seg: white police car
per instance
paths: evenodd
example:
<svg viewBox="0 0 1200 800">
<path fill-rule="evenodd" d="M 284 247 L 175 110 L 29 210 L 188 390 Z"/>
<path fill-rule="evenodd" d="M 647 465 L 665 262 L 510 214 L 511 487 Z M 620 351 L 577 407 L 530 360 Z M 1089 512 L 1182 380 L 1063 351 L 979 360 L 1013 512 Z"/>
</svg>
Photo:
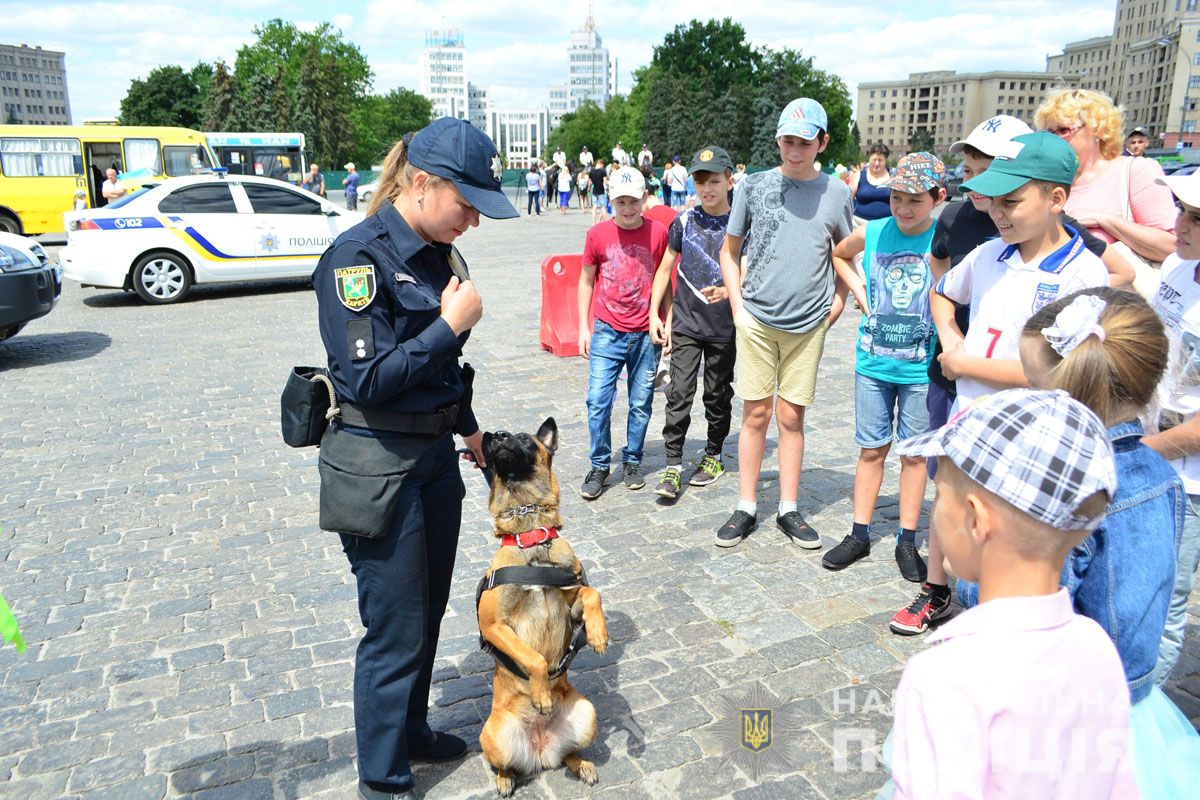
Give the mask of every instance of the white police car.
<svg viewBox="0 0 1200 800">
<path fill-rule="evenodd" d="M 61 296 L 62 276 L 59 266 L 50 260 L 41 244 L 32 239 L 0 231 L 0 342 L 19 332 L 27 322 L 49 314 Z"/>
<path fill-rule="evenodd" d="M 85 286 L 134 290 L 146 303 L 163 304 L 182 300 L 194 284 L 309 276 L 326 247 L 341 233 L 364 219 L 364 214 L 340 208 L 315 195 L 276 180 L 251 176 L 202 175 L 167 179 L 100 208 L 63 213 L 68 245 L 59 254 L 65 276 Z"/>
</svg>

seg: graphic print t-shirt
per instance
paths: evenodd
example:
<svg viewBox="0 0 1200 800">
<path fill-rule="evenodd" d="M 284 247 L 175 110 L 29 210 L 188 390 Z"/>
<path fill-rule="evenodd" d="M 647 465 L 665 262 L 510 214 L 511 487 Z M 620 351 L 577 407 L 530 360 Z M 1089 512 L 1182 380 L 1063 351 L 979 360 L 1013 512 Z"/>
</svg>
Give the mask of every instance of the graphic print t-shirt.
<svg viewBox="0 0 1200 800">
<path fill-rule="evenodd" d="M 849 187 L 823 173 L 808 181 L 798 181 L 786 177 L 777 169 L 751 174 L 742 181 L 743 189 L 735 198 L 729 221 L 728 234 L 749 239 L 744 246 L 749 265 L 741 288 L 746 310 L 762 324 L 780 330 L 801 333 L 816 329 L 829 315 L 834 287 L 831 253 L 836 244 L 850 234 L 852 225 L 852 200 Z"/>
<path fill-rule="evenodd" d="M 597 267 L 593 300 L 594 316 L 621 332 L 648 331 L 651 288 L 654 274 L 667 246 L 667 233 L 663 226 L 652 220 L 643 219 L 642 225 L 634 230 L 622 229 L 612 219 L 588 229 L 582 264 Z"/>
<path fill-rule="evenodd" d="M 673 298 L 673 313 L 672 330 L 689 337 L 705 341 L 732 341 L 735 334 L 729 300 L 710 304 L 700 291 L 704 288 L 723 285 L 719 257 L 724 241 L 729 218 L 728 212 L 720 216 L 713 216 L 696 207 L 677 216 L 671 224 L 668 233 L 668 247 L 680 255 Z"/>
<path fill-rule="evenodd" d="M 1200 287 L 1194 279 L 1199 261 L 1182 261 L 1175 253 L 1164 261 L 1161 270 L 1162 280 L 1152 303 L 1166 327 L 1171 346 L 1168 370 L 1160 384 L 1158 398 L 1165 424 L 1174 425 L 1190 418 L 1200 410 Z M 1200 455 L 1193 455 L 1170 461 L 1171 466 L 1179 473 L 1188 494 L 1200 494 Z"/>
<path fill-rule="evenodd" d="M 901 232 L 892 216 L 868 222 L 865 233 L 864 262 L 868 304 L 860 325 L 856 356 L 856 371 L 872 378 L 899 384 L 917 384 L 928 382 L 928 366 L 933 353 L 935 332 L 930 313 L 929 296 L 932 280 L 929 264 L 930 245 L 934 234 L 933 224 L 924 234 L 909 236 Z"/>
</svg>

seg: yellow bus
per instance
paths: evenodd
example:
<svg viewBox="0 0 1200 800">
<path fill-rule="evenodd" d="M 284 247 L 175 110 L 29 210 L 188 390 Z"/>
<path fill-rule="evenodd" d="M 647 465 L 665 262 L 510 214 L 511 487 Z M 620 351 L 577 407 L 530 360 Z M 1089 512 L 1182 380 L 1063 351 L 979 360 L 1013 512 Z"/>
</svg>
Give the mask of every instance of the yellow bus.
<svg viewBox="0 0 1200 800">
<path fill-rule="evenodd" d="M 0 231 L 30 235 L 63 232 L 62 213 L 73 209 L 77 192 L 82 189 L 85 206 L 91 208 L 107 205 L 101 189 L 109 168 L 115 169 L 124 188 L 132 190 L 145 183 L 168 177 L 192 174 L 213 167 L 214 160 L 203 133 L 183 128 L 106 125 L 61 126 L 41 125 L 0 125 Z"/>
</svg>

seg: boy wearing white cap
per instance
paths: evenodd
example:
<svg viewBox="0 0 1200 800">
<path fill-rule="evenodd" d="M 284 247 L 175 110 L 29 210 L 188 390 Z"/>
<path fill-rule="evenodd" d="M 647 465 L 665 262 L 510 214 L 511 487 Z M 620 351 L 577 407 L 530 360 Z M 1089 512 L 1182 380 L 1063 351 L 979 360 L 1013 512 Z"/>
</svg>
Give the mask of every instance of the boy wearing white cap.
<svg viewBox="0 0 1200 800">
<path fill-rule="evenodd" d="M 652 409 L 655 374 L 662 348 L 651 340 L 649 332 L 649 310 L 654 273 L 667 247 L 667 230 L 657 222 L 641 217 L 646 183 L 640 171 L 630 167 L 620 167 L 608 178 L 608 190 L 613 209 L 613 219 L 594 226 L 587 232 L 578 291 L 580 353 L 590 361 L 587 407 L 590 442 L 590 467 L 580 487 L 581 496 L 589 501 L 600 496 L 609 476 L 612 453 L 610 424 L 618 380 L 623 369 L 628 375 L 628 415 L 626 445 L 622 452 L 623 483 L 633 491 L 646 485 L 642 465 L 643 447 Z M 594 304 L 595 321 L 589 329 L 588 322 Z"/>
<path fill-rule="evenodd" d="M 778 168 L 748 176 L 734 201 L 721 258 L 721 269 L 735 321 L 739 393 L 745 404 L 739 443 L 739 502 L 733 516 L 717 531 L 717 546 L 731 547 L 742 541 L 757 524 L 756 491 L 773 407 L 777 418 L 780 498 L 776 524 L 795 544 L 808 549 L 820 549 L 820 537 L 796 509 L 804 446 L 804 410 L 814 400 L 816 375 L 828 326 L 841 314 L 848 288 L 837 280 L 830 260 L 834 246 L 851 233 L 852 199 L 847 185 L 818 171 L 814 164 L 829 142 L 827 114 L 819 103 L 806 97 L 790 102 L 778 118 L 777 137 L 782 163 Z M 739 261 L 748 237 L 748 267 L 743 281 Z"/>
</svg>

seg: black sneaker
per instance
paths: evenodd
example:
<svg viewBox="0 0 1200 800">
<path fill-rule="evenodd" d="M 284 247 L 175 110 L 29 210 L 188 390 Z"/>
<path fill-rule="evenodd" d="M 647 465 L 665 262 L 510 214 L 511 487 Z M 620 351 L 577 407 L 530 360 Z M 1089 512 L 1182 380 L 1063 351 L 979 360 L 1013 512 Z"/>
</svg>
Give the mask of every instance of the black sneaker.
<svg viewBox="0 0 1200 800">
<path fill-rule="evenodd" d="M 904 580 L 916 583 L 924 583 L 929 574 L 929 570 L 925 565 L 925 561 L 917 551 L 917 547 L 906 542 L 896 545 L 896 566 L 900 568 L 900 574 L 904 576 Z"/>
<path fill-rule="evenodd" d="M 717 532 L 716 545 L 722 547 L 732 547 L 738 544 L 751 533 L 757 522 L 756 517 L 742 510 L 736 510 L 730 518 Z"/>
<path fill-rule="evenodd" d="M 626 488 L 633 490 L 637 490 L 645 487 L 645 474 L 641 465 L 637 463 L 623 463 L 623 481 Z"/>
<path fill-rule="evenodd" d="M 360 780 L 358 787 L 358 800 L 419 800 L 415 788 L 403 789 L 380 789 L 372 787 L 365 782 Z"/>
<path fill-rule="evenodd" d="M 794 544 L 806 549 L 820 549 L 821 544 L 819 535 L 804 519 L 798 511 L 790 511 L 780 516 L 777 516 L 776 521 L 777 527 L 785 533 Z"/>
<path fill-rule="evenodd" d="M 591 468 L 585 478 L 580 490 L 581 495 L 584 499 L 591 500 L 596 498 L 601 494 L 610 474 L 609 468 Z"/>
<path fill-rule="evenodd" d="M 825 554 L 822 559 L 822 566 L 831 570 L 840 570 L 845 568 L 869 554 L 870 550 L 870 544 L 860 540 L 851 534 L 846 536 L 839 544 Z"/>
<path fill-rule="evenodd" d="M 668 467 L 662 479 L 656 487 L 655 493 L 660 496 L 670 500 L 675 500 L 679 493 L 681 485 L 681 473 L 678 466 Z"/>
<path fill-rule="evenodd" d="M 455 760 L 465 755 L 467 751 L 467 744 L 462 738 L 443 732 L 435 732 L 433 742 L 408 743 L 408 757 L 410 761 L 439 762 Z"/>
</svg>

